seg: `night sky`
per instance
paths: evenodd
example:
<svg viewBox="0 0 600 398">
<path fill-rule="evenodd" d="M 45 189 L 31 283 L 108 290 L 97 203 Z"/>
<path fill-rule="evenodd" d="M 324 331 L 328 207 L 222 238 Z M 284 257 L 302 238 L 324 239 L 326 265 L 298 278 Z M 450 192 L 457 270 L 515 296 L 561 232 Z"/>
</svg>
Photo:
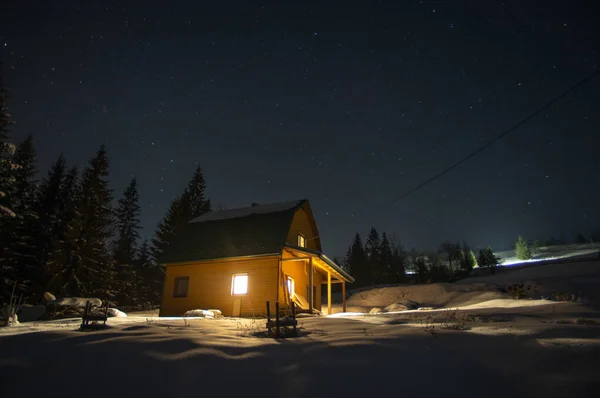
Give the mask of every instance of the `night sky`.
<svg viewBox="0 0 600 398">
<path fill-rule="evenodd" d="M 16 123 L 12 133 L 15 143 L 33 133 L 42 173 L 62 151 L 71 165 L 84 165 L 104 141 L 111 157 L 111 184 L 117 198 L 133 175 L 139 178 L 144 234 L 150 237 L 172 199 L 182 191 L 198 163 L 204 169 L 208 195 L 216 206 L 233 207 L 305 198 L 311 201 L 326 252 L 331 255 L 344 255 L 356 231 L 366 234 L 372 225 L 387 232 L 407 247 L 435 248 L 444 240 L 466 239 L 474 246 L 507 247 L 521 234 L 530 239 L 591 232 L 600 226 L 600 77 L 591 81 L 547 111 L 448 174 L 389 207 L 380 207 L 452 164 L 524 118 L 600 66 L 598 2 L 468 1 L 391 1 L 387 2 L 309 1 L 252 2 L 248 1 L 62 1 L 45 2 L 13 1 L 3 5 L 0 15 L 0 57 L 5 85 L 13 93 L 8 105 Z"/>
</svg>

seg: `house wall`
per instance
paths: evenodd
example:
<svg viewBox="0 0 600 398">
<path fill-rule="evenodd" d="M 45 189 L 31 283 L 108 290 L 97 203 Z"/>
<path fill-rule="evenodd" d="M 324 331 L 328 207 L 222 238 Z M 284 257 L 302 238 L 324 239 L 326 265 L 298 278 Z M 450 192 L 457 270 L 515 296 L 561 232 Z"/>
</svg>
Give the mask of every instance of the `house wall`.
<svg viewBox="0 0 600 398">
<path fill-rule="evenodd" d="M 225 261 L 201 262 L 196 264 L 176 265 L 167 265 L 160 316 L 182 316 L 185 311 L 193 309 L 220 309 L 225 316 L 238 316 L 233 313 L 236 298 L 241 300 L 241 316 L 252 316 L 265 315 L 266 311 L 265 304 L 266 300 L 273 301 L 277 298 L 277 287 L 279 263 L 279 257 L 273 257 L 250 259 L 238 259 Z M 233 274 L 248 273 L 248 291 L 246 295 L 232 296 L 232 280 Z M 179 298 L 172 297 L 175 284 L 175 277 L 189 276 L 189 285 L 187 297 Z"/>
<path fill-rule="evenodd" d="M 309 265 L 308 261 L 290 261 L 282 263 L 282 269 L 286 280 L 288 275 L 295 279 L 295 294 L 304 297 L 307 302 L 308 298 L 306 292 L 306 288 L 309 283 L 309 277 L 308 273 Z M 323 279 L 323 275 L 314 267 L 313 285 L 316 286 L 315 308 L 320 309 L 322 301 L 321 292 L 321 283 Z M 285 285 L 281 285 L 280 290 L 279 299 L 280 303 L 285 303 L 285 293 L 286 295 Z"/>
<path fill-rule="evenodd" d="M 319 245 L 319 239 L 315 239 L 317 232 L 311 224 L 308 213 L 302 208 L 300 208 L 295 213 L 288 235 L 286 242 L 293 245 L 298 245 L 298 232 L 302 233 L 306 239 L 306 248 L 313 250 L 319 251 L 322 249 Z"/>
</svg>

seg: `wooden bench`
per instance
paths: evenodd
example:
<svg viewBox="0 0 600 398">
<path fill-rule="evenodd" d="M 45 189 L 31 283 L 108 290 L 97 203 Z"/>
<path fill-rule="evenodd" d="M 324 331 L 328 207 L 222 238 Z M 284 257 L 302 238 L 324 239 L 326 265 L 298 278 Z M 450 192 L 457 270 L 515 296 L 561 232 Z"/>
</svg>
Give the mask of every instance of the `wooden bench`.
<svg viewBox="0 0 600 398">
<path fill-rule="evenodd" d="M 84 310 L 84 315 L 83 313 L 82 320 L 81 329 L 89 329 L 96 328 L 99 326 L 103 328 L 106 327 L 107 317 L 108 319 L 108 303 L 107 301 L 103 309 L 100 310 L 104 313 L 96 314 L 92 314 L 92 304 L 88 301 Z M 102 326 L 97 324 L 91 322 L 102 322 Z"/>
</svg>

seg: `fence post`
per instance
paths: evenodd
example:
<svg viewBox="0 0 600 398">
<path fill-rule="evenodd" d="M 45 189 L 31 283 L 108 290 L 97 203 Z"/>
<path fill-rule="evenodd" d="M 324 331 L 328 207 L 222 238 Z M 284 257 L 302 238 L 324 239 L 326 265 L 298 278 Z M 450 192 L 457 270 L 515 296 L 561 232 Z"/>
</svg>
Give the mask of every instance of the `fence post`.
<svg viewBox="0 0 600 398">
<path fill-rule="evenodd" d="M 279 337 L 280 333 L 279 326 L 280 328 L 279 315 L 279 303 L 277 300 L 275 304 L 276 308 L 276 336 Z"/>
</svg>

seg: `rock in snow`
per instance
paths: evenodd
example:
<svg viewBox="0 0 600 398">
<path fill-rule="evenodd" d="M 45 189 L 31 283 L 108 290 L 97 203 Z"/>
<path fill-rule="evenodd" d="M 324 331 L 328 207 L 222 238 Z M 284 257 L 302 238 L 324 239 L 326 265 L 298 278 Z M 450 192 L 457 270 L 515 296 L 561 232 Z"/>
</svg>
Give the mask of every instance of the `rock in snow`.
<svg viewBox="0 0 600 398">
<path fill-rule="evenodd" d="M 185 317 L 197 317 L 214 318 L 215 316 L 219 316 L 223 313 L 219 310 L 213 309 L 208 310 L 198 309 L 193 309 L 195 310 L 190 310 L 185 312 L 183 315 Z"/>
<path fill-rule="evenodd" d="M 48 302 L 55 301 L 56 299 L 56 298 L 53 294 L 49 292 L 45 292 L 43 298 L 44 296 L 45 301 Z"/>
<path fill-rule="evenodd" d="M 102 301 L 97 298 L 89 298 L 67 297 L 59 298 L 55 300 L 47 302 L 50 304 L 61 306 L 74 307 L 85 307 L 88 300 L 93 306 L 102 307 Z"/>
<path fill-rule="evenodd" d="M 115 308 L 109 308 L 107 311 L 107 316 L 110 317 L 127 317 L 127 314 Z"/>
<path fill-rule="evenodd" d="M 387 312 L 393 312 L 411 310 L 418 308 L 419 303 L 409 300 L 402 300 L 388 306 L 383 309 Z"/>
</svg>

